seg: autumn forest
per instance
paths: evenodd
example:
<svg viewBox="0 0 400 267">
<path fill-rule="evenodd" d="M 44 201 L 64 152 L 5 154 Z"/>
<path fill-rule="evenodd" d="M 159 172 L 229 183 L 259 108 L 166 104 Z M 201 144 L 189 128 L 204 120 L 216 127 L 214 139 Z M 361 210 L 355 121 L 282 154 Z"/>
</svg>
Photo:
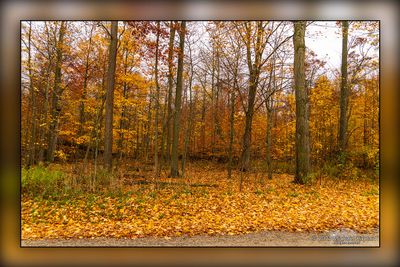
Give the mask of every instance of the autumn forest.
<svg viewBox="0 0 400 267">
<path fill-rule="evenodd" d="M 345 228 L 360 233 L 371 232 L 379 226 L 379 21 L 21 21 L 21 216 L 22 240 L 107 237 L 120 238 L 160 237 L 236 235 L 262 231 L 319 232 Z"/>
</svg>

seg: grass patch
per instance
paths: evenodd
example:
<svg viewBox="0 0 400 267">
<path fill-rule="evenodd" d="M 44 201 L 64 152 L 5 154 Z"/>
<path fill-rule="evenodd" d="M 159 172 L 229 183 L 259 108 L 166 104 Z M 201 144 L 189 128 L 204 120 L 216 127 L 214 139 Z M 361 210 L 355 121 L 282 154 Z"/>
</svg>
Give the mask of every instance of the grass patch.
<svg viewBox="0 0 400 267">
<path fill-rule="evenodd" d="M 373 188 L 374 189 L 372 189 L 369 191 L 364 192 L 360 195 L 365 196 L 372 196 L 379 195 L 379 191 L 378 190 Z"/>
<path fill-rule="evenodd" d="M 257 195 L 263 195 L 264 193 L 262 190 L 258 189 L 257 190 L 253 192 Z"/>
<path fill-rule="evenodd" d="M 41 166 L 36 166 L 29 168 L 23 168 L 21 172 L 21 183 L 22 193 L 26 193 L 34 197 L 39 197 L 37 196 L 46 197 L 57 196 L 65 192 L 65 181 L 66 175 L 62 171 L 56 170 L 52 170 L 47 167 Z"/>
<path fill-rule="evenodd" d="M 298 197 L 299 195 L 299 193 L 295 192 L 291 192 L 286 196 L 293 197 Z"/>
</svg>

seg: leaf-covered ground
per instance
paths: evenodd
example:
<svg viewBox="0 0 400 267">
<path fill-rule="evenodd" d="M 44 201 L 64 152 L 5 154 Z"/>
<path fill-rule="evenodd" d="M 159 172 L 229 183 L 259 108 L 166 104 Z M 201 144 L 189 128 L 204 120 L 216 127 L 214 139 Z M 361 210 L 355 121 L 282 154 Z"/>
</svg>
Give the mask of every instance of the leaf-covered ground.
<svg viewBox="0 0 400 267">
<path fill-rule="evenodd" d="M 160 178 L 159 188 L 155 189 L 154 183 L 125 186 L 122 192 L 114 193 L 81 194 L 54 199 L 48 198 L 32 198 L 26 195 L 22 195 L 22 239 L 64 238 L 123 237 L 131 238 L 149 236 L 161 236 L 166 237 L 203 234 L 216 235 L 232 235 L 267 230 L 306 231 L 324 231 L 342 228 L 348 228 L 360 232 L 368 232 L 377 227 L 379 222 L 379 183 L 366 180 L 344 180 L 324 178 L 319 182 L 310 186 L 292 184 L 293 176 L 284 174 L 275 174 L 272 180 L 265 179 L 265 184 L 260 183 L 261 174 L 251 174 L 244 177 L 243 190 L 239 192 L 239 174 L 235 173 L 229 182 L 226 178 L 226 171 L 212 168 L 208 169 L 204 167 L 192 167 L 187 173 L 187 179 Z"/>
</svg>

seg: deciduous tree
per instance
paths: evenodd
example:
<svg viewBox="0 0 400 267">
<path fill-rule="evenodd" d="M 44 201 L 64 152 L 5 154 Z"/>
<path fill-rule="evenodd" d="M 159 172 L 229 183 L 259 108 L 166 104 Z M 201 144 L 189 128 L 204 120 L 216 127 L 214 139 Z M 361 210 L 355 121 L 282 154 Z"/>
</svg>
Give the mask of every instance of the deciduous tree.
<svg viewBox="0 0 400 267">
<path fill-rule="evenodd" d="M 111 171 L 112 169 L 112 157 L 113 135 L 113 113 L 114 93 L 115 75 L 116 65 L 117 45 L 118 41 L 117 37 L 118 29 L 118 21 L 111 21 L 111 28 L 109 48 L 107 77 L 106 102 L 105 128 L 104 143 L 104 162 L 108 170 Z"/>
<path fill-rule="evenodd" d="M 306 21 L 298 21 L 294 23 L 294 34 L 293 38 L 294 48 L 294 81 L 296 100 L 296 167 L 295 182 L 301 184 L 306 183 L 309 175 L 309 160 L 310 156 L 309 139 L 308 105 L 308 95 L 305 86 L 305 70 L 304 66 L 305 58 L 305 37 Z"/>
<path fill-rule="evenodd" d="M 178 165 L 178 152 L 179 134 L 180 124 L 181 106 L 182 94 L 183 80 L 182 82 L 183 76 L 183 69 L 184 47 L 185 41 L 186 21 L 182 21 L 180 24 L 179 35 L 180 40 L 179 49 L 178 59 L 177 76 L 177 81 L 175 99 L 174 115 L 173 132 L 172 149 L 171 172 L 171 177 L 175 177 L 179 176 Z"/>
</svg>

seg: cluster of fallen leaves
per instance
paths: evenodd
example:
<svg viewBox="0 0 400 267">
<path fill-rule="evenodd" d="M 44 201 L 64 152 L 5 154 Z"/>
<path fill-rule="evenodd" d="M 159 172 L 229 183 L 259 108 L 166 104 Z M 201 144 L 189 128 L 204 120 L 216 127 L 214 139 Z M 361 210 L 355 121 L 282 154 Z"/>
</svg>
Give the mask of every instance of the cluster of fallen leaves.
<svg viewBox="0 0 400 267">
<path fill-rule="evenodd" d="M 293 175 L 274 175 L 272 180 L 265 179 L 265 183 L 260 183 L 261 173 L 244 175 L 243 190 L 239 192 L 239 173 L 235 173 L 232 179 L 228 181 L 224 170 L 191 167 L 185 179 L 159 178 L 164 184 L 155 190 L 155 184 L 126 186 L 123 192 L 117 195 L 104 193 L 90 194 L 54 199 L 34 198 L 22 196 L 22 239 L 62 238 L 124 237 L 131 238 L 150 236 L 162 236 L 167 238 L 173 236 L 205 234 L 214 235 L 232 235 L 265 230 L 310 231 L 323 231 L 340 228 L 348 228 L 361 232 L 368 232 L 379 225 L 379 184 L 364 180 L 358 181 L 342 180 L 323 178 L 320 183 L 309 186 L 292 184 Z M 192 186 L 196 184 L 211 184 L 216 186 Z"/>
</svg>

